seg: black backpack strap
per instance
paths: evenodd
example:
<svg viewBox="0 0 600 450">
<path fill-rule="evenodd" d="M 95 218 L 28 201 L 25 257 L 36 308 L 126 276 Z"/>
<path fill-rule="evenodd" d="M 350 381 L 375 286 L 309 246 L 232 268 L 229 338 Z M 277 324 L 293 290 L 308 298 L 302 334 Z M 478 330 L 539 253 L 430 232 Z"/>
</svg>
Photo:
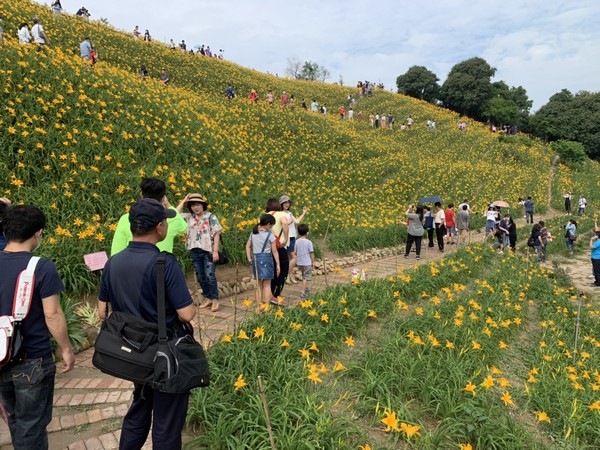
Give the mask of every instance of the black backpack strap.
<svg viewBox="0 0 600 450">
<path fill-rule="evenodd" d="M 165 274 L 166 252 L 161 252 L 156 261 L 156 271 L 157 293 L 157 309 L 158 321 L 159 341 L 167 341 L 166 315 L 165 292 Z"/>
</svg>

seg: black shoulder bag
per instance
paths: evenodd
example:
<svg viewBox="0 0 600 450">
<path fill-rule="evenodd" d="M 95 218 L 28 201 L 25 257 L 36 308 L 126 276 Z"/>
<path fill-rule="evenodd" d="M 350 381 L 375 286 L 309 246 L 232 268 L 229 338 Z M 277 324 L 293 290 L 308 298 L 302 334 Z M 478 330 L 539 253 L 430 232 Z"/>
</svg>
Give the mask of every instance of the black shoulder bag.
<svg viewBox="0 0 600 450">
<path fill-rule="evenodd" d="M 148 322 L 126 313 L 114 311 L 104 321 L 94 346 L 93 365 L 104 373 L 169 393 L 184 393 L 195 387 L 204 387 L 209 385 L 209 374 L 208 361 L 202 347 L 193 337 L 193 332 L 181 337 L 175 337 L 173 331 L 166 328 L 166 320 L 164 280 L 165 253 L 158 256 L 156 263 L 157 275 L 157 303 L 158 323 Z"/>
</svg>

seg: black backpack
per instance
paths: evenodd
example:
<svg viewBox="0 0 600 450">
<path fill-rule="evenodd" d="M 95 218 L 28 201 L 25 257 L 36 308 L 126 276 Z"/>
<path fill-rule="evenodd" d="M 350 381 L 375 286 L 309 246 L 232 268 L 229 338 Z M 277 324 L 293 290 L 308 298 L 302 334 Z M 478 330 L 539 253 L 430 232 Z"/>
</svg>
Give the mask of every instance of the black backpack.
<svg viewBox="0 0 600 450">
<path fill-rule="evenodd" d="M 535 239 L 533 234 L 531 234 L 527 242 L 527 246 L 530 247 L 535 247 Z"/>
</svg>

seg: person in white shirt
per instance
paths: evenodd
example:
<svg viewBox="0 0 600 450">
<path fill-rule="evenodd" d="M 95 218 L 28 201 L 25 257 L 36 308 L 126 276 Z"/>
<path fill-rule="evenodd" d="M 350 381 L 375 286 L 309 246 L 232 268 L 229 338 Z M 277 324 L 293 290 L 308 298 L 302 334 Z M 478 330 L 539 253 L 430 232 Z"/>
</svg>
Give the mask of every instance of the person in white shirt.
<svg viewBox="0 0 600 450">
<path fill-rule="evenodd" d="M 584 215 L 587 204 L 587 202 L 586 198 L 581 194 L 578 203 L 578 215 Z"/>
<path fill-rule="evenodd" d="M 39 49 L 43 49 L 44 45 L 50 45 L 50 41 L 45 33 L 44 29 L 40 22 L 40 18 L 34 18 L 33 21 L 34 24 L 31 30 L 31 34 L 34 42 L 39 45 Z"/>
<path fill-rule="evenodd" d="M 19 43 L 22 45 L 26 45 L 32 42 L 32 37 L 29 30 L 28 25 L 25 21 L 19 25 L 18 34 Z"/>
</svg>

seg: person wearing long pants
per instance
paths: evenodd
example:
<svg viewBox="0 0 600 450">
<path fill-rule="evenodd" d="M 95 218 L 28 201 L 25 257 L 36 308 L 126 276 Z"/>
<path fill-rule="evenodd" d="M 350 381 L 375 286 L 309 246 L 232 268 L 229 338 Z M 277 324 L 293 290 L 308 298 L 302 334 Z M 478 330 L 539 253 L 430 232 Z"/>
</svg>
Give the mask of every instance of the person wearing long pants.
<svg viewBox="0 0 600 450">
<path fill-rule="evenodd" d="M 277 251 L 279 256 L 280 270 L 280 274 L 276 277 L 271 280 L 271 288 L 274 298 L 279 297 L 282 293 L 289 271 L 289 258 L 287 250 L 284 248 L 279 248 Z"/>
<path fill-rule="evenodd" d="M 407 221 L 406 223 L 408 227 L 405 253 L 404 257 L 408 259 L 413 242 L 416 248 L 416 260 L 420 259 L 422 237 L 424 233 L 423 222 L 423 207 L 419 205 L 416 209 L 414 206 L 410 206 L 406 213 Z"/>
<path fill-rule="evenodd" d="M 270 303 L 276 306 L 287 306 L 287 302 L 282 298 L 280 298 L 282 292 L 289 272 L 289 257 L 286 248 L 287 241 L 289 237 L 289 221 L 286 212 L 282 211 L 282 207 L 278 199 L 272 198 L 267 200 L 265 212 L 272 215 L 276 221 L 272 229 L 273 234 L 276 238 L 277 242 L 277 252 L 279 256 L 280 270 L 279 275 L 271 280 L 271 288 L 273 296 Z"/>
<path fill-rule="evenodd" d="M 440 202 L 435 202 L 435 209 L 436 211 L 435 216 L 435 220 L 436 238 L 439 251 L 442 252 L 444 251 L 444 239 L 446 234 L 445 219 L 445 215 Z"/>
</svg>

